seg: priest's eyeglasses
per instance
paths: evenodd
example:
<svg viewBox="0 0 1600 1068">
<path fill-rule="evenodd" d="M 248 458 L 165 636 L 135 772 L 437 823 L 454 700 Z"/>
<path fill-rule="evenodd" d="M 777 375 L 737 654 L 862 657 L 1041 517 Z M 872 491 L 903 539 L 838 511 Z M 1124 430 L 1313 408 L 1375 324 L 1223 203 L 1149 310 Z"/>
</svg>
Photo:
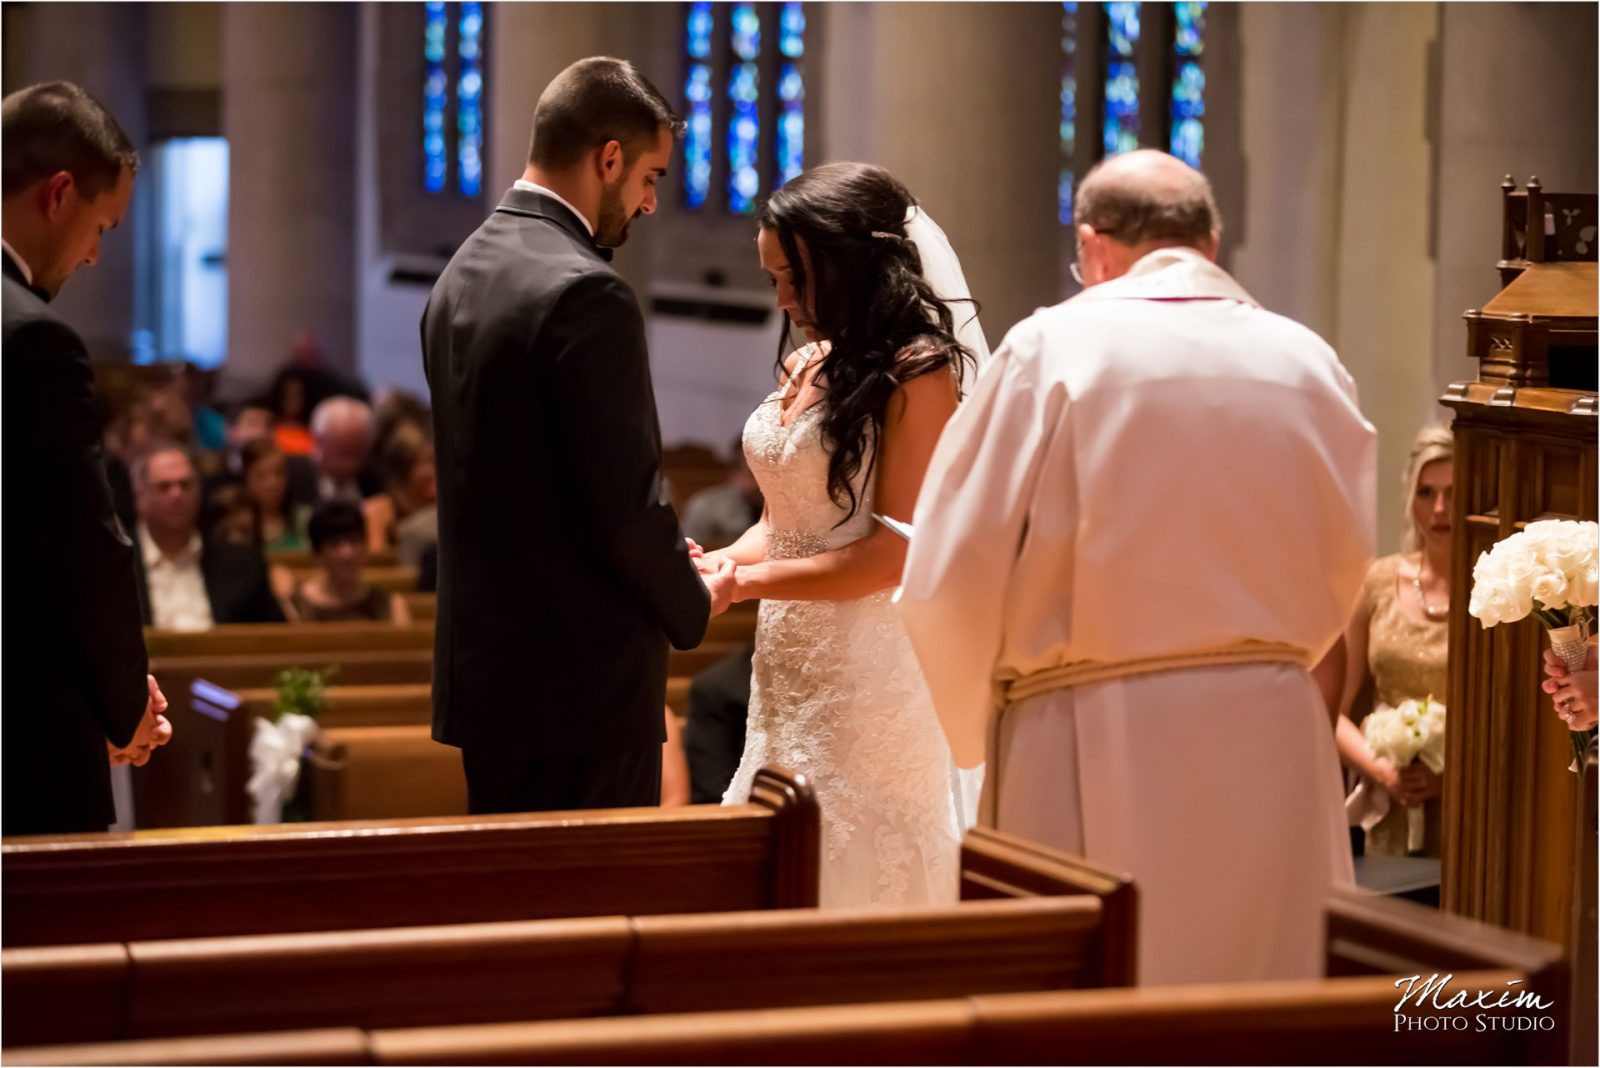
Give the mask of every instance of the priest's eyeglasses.
<svg viewBox="0 0 1600 1068">
<path fill-rule="evenodd" d="M 1079 263 L 1083 248 L 1083 244 L 1080 239 L 1076 244 L 1075 260 L 1069 265 L 1069 271 L 1074 281 L 1081 287 L 1086 287 L 1087 284 L 1084 279 Z M 1106 236 L 1114 236 L 1118 231 L 1114 229 L 1091 228 L 1095 233 Z"/>
</svg>

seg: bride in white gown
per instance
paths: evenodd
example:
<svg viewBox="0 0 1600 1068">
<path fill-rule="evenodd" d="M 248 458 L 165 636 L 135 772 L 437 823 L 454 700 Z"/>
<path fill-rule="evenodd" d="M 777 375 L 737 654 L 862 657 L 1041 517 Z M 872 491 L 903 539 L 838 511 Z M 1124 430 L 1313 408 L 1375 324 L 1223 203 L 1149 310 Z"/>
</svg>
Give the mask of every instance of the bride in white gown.
<svg viewBox="0 0 1600 1068">
<path fill-rule="evenodd" d="M 812 343 L 785 358 L 780 387 L 755 410 L 744 429 L 744 452 L 766 498 L 764 517 L 732 546 L 701 557 L 704 570 L 729 557 L 736 563 L 734 600 L 761 599 L 745 750 L 724 803 L 744 802 L 759 767 L 775 762 L 807 776 L 819 798 L 823 822 L 822 906 L 951 903 L 958 895 L 959 836 L 971 821 L 917 660 L 891 600 L 905 557 L 906 541 L 874 519 L 874 512 L 909 522 L 931 451 L 976 361 L 988 355 L 957 261 L 942 233 L 887 171 L 865 164 L 831 164 L 806 172 L 775 192 L 758 216 L 760 259 L 776 290 L 778 306 Z"/>
</svg>

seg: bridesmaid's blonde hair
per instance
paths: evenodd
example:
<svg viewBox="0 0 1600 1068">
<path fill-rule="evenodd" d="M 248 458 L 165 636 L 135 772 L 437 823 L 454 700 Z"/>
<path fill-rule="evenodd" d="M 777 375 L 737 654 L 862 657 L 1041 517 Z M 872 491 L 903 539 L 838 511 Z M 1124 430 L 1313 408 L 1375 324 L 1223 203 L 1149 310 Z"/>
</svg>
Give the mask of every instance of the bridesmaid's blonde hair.
<svg viewBox="0 0 1600 1068">
<path fill-rule="evenodd" d="M 1423 544 L 1421 532 L 1417 529 L 1412 507 L 1422 471 L 1427 464 L 1437 461 L 1454 461 L 1453 433 L 1446 426 L 1430 425 L 1420 430 L 1413 442 L 1404 478 L 1405 493 L 1402 514 L 1404 518 L 1405 530 L 1402 542 L 1402 550 L 1408 552 L 1420 550 Z"/>
</svg>

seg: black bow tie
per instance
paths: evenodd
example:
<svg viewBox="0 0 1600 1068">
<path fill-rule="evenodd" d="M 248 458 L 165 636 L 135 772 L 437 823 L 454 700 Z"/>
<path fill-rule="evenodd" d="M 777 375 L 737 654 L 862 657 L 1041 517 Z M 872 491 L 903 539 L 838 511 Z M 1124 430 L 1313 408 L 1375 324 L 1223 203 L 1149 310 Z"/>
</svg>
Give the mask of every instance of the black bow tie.
<svg viewBox="0 0 1600 1068">
<path fill-rule="evenodd" d="M 614 254 L 614 250 L 594 243 L 593 247 L 599 256 L 608 263 L 612 261 Z"/>
</svg>

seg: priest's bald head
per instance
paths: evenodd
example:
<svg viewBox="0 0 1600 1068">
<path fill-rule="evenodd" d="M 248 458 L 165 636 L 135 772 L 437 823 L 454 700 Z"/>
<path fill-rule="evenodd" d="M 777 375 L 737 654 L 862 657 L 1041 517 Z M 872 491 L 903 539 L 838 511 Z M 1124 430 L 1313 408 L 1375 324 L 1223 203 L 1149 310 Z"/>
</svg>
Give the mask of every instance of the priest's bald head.
<svg viewBox="0 0 1600 1068">
<path fill-rule="evenodd" d="M 1159 248 L 1177 246 L 1192 247 L 1214 261 L 1223 224 L 1208 180 L 1197 170 L 1173 156 L 1155 149 L 1142 149 L 1107 158 L 1092 168 L 1079 186 L 1073 202 L 1082 282 L 1089 287 L 1122 276 L 1143 256 Z"/>
</svg>

